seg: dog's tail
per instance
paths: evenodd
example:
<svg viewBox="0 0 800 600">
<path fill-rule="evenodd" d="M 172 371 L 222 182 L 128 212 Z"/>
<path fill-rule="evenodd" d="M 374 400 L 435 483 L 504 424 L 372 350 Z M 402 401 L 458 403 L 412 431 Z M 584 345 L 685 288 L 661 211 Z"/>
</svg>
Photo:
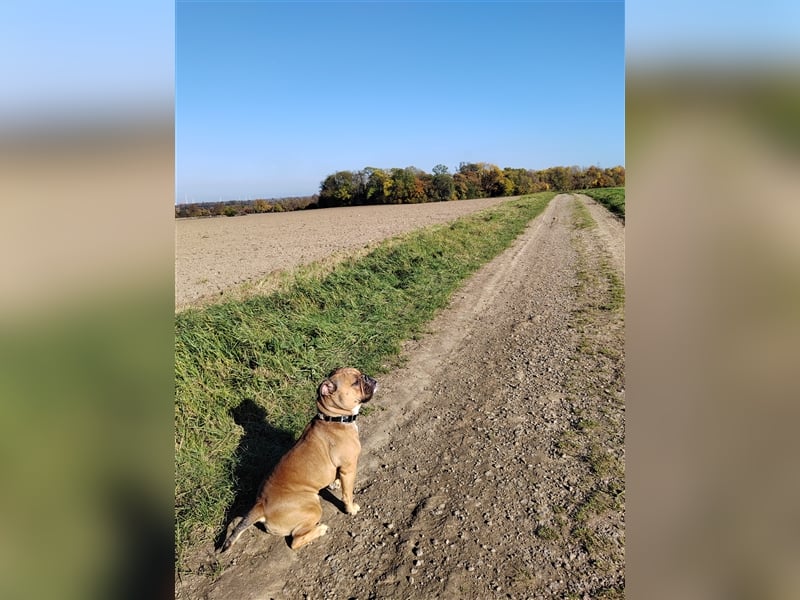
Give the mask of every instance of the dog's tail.
<svg viewBox="0 0 800 600">
<path fill-rule="evenodd" d="M 231 533 L 224 543 L 221 549 L 222 553 L 227 550 L 236 542 L 243 531 L 255 523 L 261 521 L 265 520 L 265 516 L 262 503 L 259 502 L 248 512 Z"/>
</svg>

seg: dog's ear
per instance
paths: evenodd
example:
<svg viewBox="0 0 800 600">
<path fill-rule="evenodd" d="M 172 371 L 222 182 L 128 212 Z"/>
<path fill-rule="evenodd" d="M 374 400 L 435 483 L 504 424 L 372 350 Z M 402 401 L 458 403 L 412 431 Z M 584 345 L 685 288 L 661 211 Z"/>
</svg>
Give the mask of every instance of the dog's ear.
<svg viewBox="0 0 800 600">
<path fill-rule="evenodd" d="M 318 391 L 318 395 L 321 397 L 328 396 L 337 391 L 337 386 L 334 382 L 329 379 L 325 379 L 320 385 Z"/>
</svg>

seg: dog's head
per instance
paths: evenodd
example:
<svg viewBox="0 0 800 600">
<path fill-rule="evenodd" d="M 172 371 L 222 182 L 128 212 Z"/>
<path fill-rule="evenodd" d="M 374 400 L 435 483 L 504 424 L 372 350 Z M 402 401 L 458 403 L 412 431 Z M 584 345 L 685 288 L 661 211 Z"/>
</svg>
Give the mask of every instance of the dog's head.
<svg viewBox="0 0 800 600">
<path fill-rule="evenodd" d="M 360 408 L 361 403 L 369 402 L 378 388 L 378 384 L 376 380 L 354 368 L 346 367 L 334 369 L 318 387 L 317 398 L 317 404 L 319 411 L 332 416 L 357 414 Z"/>
</svg>

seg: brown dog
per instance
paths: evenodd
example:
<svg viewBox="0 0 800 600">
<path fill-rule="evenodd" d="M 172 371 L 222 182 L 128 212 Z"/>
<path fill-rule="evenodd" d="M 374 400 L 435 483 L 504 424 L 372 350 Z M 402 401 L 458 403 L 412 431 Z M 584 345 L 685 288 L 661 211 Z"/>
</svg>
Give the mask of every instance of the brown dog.
<svg viewBox="0 0 800 600">
<path fill-rule="evenodd" d="M 341 484 L 342 496 L 346 513 L 355 515 L 361 507 L 353 502 L 355 475 L 361 447 L 355 421 L 362 403 L 370 400 L 379 386 L 374 379 L 354 368 L 337 368 L 318 386 L 317 397 L 318 414 L 306 428 L 298 441 L 280 461 L 262 486 L 256 503 L 233 531 L 223 545 L 222 550 L 227 550 L 248 526 L 262 521 L 269 533 L 292 537 L 291 548 L 297 549 L 326 533 L 329 526 L 319 523 L 322 515 L 319 491 L 338 479 Z"/>
</svg>

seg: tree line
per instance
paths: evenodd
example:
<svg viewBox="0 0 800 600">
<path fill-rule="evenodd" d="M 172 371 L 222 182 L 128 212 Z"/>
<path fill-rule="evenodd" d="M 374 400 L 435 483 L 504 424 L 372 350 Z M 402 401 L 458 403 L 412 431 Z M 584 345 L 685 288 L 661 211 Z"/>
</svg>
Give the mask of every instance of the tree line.
<svg viewBox="0 0 800 600">
<path fill-rule="evenodd" d="M 175 206 L 175 218 L 194 217 L 223 216 L 236 216 L 250 214 L 291 211 L 317 207 L 318 195 L 282 198 L 278 199 L 234 200 L 227 201 L 179 204 Z"/>
<path fill-rule="evenodd" d="M 539 171 L 521 168 L 502 168 L 490 163 L 466 163 L 462 162 L 454 174 L 450 174 L 446 165 L 436 165 L 430 174 L 414 167 L 385 169 L 370 167 L 357 171 L 339 171 L 326 177 L 321 185 L 318 202 L 319 207 L 328 207 L 373 204 L 400 204 L 521 195 L 550 190 L 561 191 L 606 187 L 625 186 L 625 169 L 620 166 L 604 169 L 594 166 L 586 167 L 553 167 Z"/>
<path fill-rule="evenodd" d="M 550 190 L 558 191 L 625 186 L 625 169 L 621 165 L 604 169 L 594 166 L 584 168 L 575 166 L 567 167 L 560 166 L 539 170 L 519 168 L 502 168 L 490 163 L 461 163 L 452 175 L 445 165 L 436 165 L 430 174 L 415 167 L 383 169 L 369 166 L 357 171 L 343 170 L 329 175 L 321 182 L 319 195 L 267 200 L 215 202 L 175 205 L 176 217 L 210 216 L 221 215 L 232 216 L 255 213 L 374 204 L 401 204 L 522 195 Z"/>
</svg>

